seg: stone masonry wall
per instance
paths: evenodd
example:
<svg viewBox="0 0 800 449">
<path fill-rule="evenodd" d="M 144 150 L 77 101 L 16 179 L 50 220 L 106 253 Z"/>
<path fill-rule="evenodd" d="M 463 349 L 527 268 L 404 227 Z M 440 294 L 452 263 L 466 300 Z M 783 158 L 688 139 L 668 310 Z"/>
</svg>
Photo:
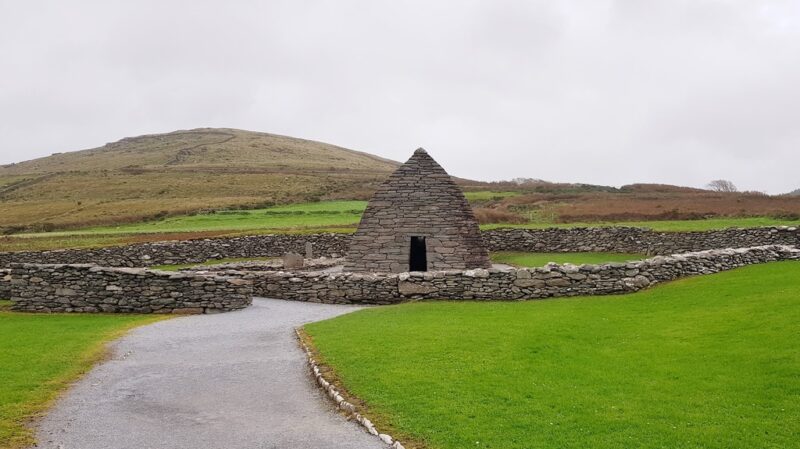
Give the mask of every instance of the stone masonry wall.
<svg viewBox="0 0 800 449">
<path fill-rule="evenodd" d="M 481 232 L 489 251 L 571 252 L 592 251 L 626 252 L 662 255 L 721 248 L 736 248 L 767 245 L 790 245 L 800 247 L 800 230 L 793 227 L 770 227 L 743 229 L 732 229 L 698 232 L 653 232 L 645 228 L 620 228 L 524 229 L 500 229 Z M 278 257 L 288 252 L 304 253 L 306 241 L 312 243 L 315 256 L 339 256 L 346 253 L 352 236 L 348 234 L 325 234 L 291 235 L 286 234 L 147 243 L 92 249 L 80 249 L 34 252 L 0 252 L 0 268 L 7 268 L 13 263 L 91 263 L 103 266 L 130 267 L 185 263 L 200 263 L 211 259 L 259 257 Z"/>
<path fill-rule="evenodd" d="M 283 234 L 175 241 L 154 242 L 92 249 L 72 249 L 49 251 L 15 252 L 0 252 L 0 267 L 7 267 L 13 263 L 42 263 L 65 264 L 88 263 L 104 266 L 117 267 L 142 267 L 166 264 L 201 263 L 211 259 L 234 258 L 279 257 L 288 252 L 304 254 L 306 242 L 312 243 L 314 257 L 323 256 L 329 257 L 342 255 L 346 252 L 350 238 L 349 234 L 324 233 L 326 234 Z"/>
<path fill-rule="evenodd" d="M 11 293 L 10 273 L 10 269 L 0 269 L 0 300 L 5 300 L 10 299 Z"/>
<path fill-rule="evenodd" d="M 489 268 L 491 264 L 474 215 L 462 191 L 442 167 L 420 148 L 378 188 L 363 214 L 357 231 L 352 238 L 346 258 L 345 270 L 355 272 L 409 272 L 410 248 L 412 237 L 425 237 L 427 270 Z"/>
<path fill-rule="evenodd" d="M 483 237 L 491 251 L 569 252 L 614 252 L 641 253 L 651 255 L 664 255 L 723 248 L 738 248 L 767 245 L 788 245 L 800 247 L 800 231 L 795 227 L 766 227 L 743 229 L 734 228 L 721 230 L 690 232 L 656 232 L 643 228 L 621 227 L 595 228 L 500 229 L 483 232 Z"/>
<path fill-rule="evenodd" d="M 137 269 L 100 267 L 87 264 L 62 265 L 56 264 L 13 264 L 11 268 L 10 290 L 13 310 L 31 312 L 102 312 L 125 313 L 213 313 L 240 309 L 252 304 L 253 291 L 251 283 L 245 279 L 220 276 L 205 276 L 193 274 L 156 271 L 141 268 Z"/>
<path fill-rule="evenodd" d="M 774 261 L 800 259 L 800 250 L 793 247 L 775 245 L 738 249 L 711 250 L 670 256 L 659 256 L 636 262 L 578 266 L 553 264 L 539 268 L 503 270 L 489 269 L 388 274 L 339 273 L 335 274 L 274 272 L 264 273 L 228 273 L 252 281 L 255 295 L 281 299 L 327 303 L 389 304 L 418 299 L 454 299 L 513 300 L 582 295 L 601 295 L 633 292 L 661 282 L 694 275 L 715 273 L 747 265 Z"/>
</svg>

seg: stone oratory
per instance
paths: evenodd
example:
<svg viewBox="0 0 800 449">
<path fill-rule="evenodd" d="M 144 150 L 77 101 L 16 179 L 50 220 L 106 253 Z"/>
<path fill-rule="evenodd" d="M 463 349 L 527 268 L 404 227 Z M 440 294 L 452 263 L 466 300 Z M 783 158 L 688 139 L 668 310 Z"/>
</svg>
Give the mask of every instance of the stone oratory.
<svg viewBox="0 0 800 449">
<path fill-rule="evenodd" d="M 455 270 L 489 268 L 491 264 L 474 215 L 463 193 L 444 169 L 424 150 L 424 149 L 418 148 L 406 163 L 399 167 L 378 189 L 368 204 L 362 217 L 357 231 L 351 241 L 345 264 L 344 271 L 361 272 L 393 272 Z"/>
</svg>

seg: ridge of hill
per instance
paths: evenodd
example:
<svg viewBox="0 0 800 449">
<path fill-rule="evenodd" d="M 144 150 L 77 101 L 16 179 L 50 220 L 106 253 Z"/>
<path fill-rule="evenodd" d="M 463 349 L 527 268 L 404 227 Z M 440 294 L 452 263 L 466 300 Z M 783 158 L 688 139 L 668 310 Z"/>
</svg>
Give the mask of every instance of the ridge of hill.
<svg viewBox="0 0 800 449">
<path fill-rule="evenodd" d="M 368 197 L 378 183 L 400 163 L 369 154 L 319 142 L 278 135 L 225 128 L 201 128 L 127 138 L 92 149 L 57 154 L 28 161 L 0 166 L 0 199 L 5 213 L 0 216 L 0 227 L 8 231 L 27 229 L 49 229 L 131 222 L 157 217 L 230 207 L 256 207 L 274 204 L 331 199 L 362 199 Z"/>
</svg>

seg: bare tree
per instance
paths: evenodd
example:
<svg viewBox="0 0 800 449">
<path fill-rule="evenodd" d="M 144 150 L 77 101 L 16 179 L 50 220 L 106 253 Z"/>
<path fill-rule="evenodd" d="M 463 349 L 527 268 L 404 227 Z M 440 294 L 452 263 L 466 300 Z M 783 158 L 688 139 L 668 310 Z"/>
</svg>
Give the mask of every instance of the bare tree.
<svg viewBox="0 0 800 449">
<path fill-rule="evenodd" d="M 710 182 L 707 186 L 708 189 L 713 191 L 720 192 L 724 192 L 729 193 L 738 191 L 737 187 L 730 181 L 721 179 L 719 180 L 715 180 Z"/>
</svg>

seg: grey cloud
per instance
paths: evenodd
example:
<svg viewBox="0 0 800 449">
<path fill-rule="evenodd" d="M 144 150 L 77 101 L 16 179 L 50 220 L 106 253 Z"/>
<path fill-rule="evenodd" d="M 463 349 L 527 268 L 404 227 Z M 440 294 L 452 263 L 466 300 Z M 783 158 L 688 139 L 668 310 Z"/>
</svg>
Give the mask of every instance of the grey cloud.
<svg viewBox="0 0 800 449">
<path fill-rule="evenodd" d="M 729 178 L 742 188 L 780 193 L 800 187 L 795 167 L 800 166 L 800 85 L 800 1 L 739 0 L 722 2 L 701 0 L 651 1 L 302 1 L 142 1 L 24 2 L 0 1 L 0 164 L 57 152 L 92 147 L 126 136 L 205 126 L 228 126 L 321 140 L 402 160 L 422 144 L 455 175 L 490 180 L 521 176 L 616 185 L 634 182 L 660 182 L 699 186 L 714 178 Z"/>
</svg>

